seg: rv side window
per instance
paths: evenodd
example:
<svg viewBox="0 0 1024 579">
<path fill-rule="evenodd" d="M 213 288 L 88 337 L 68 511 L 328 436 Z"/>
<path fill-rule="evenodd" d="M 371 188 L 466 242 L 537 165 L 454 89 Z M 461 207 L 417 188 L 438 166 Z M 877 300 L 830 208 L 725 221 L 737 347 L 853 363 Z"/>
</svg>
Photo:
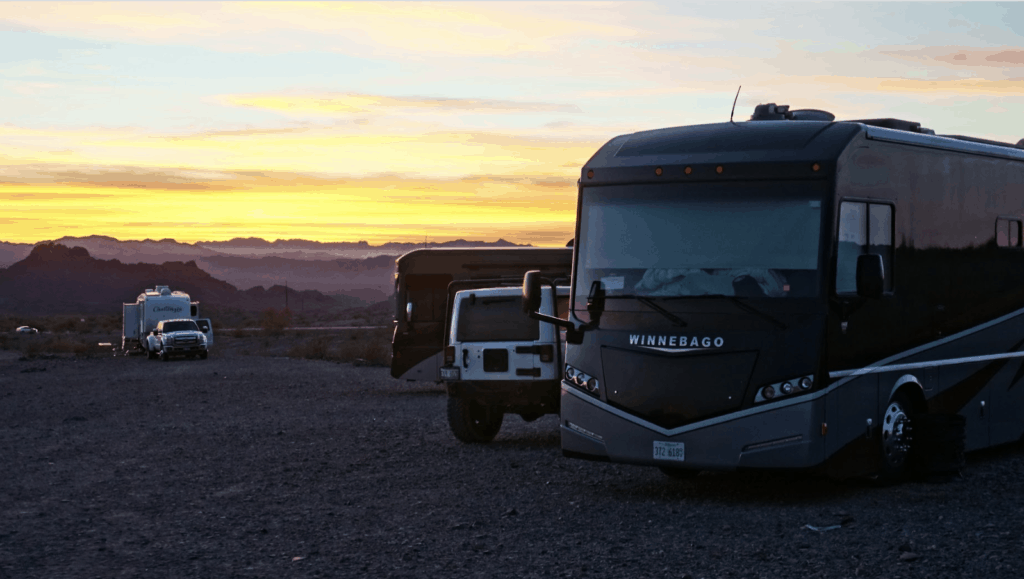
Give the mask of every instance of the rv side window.
<svg viewBox="0 0 1024 579">
<path fill-rule="evenodd" d="M 1000 247 L 1011 247 L 1016 248 L 1021 247 L 1021 223 L 1019 220 L 1004 218 L 998 218 L 996 225 L 996 244 Z"/>
<path fill-rule="evenodd" d="M 882 256 L 885 279 L 883 288 L 884 292 L 891 292 L 893 287 L 893 210 L 892 205 L 850 201 L 841 203 L 840 210 L 837 252 L 836 293 L 856 293 L 856 268 L 858 255 L 875 254 Z"/>
<path fill-rule="evenodd" d="M 454 277 L 447 274 L 411 274 L 406 276 L 406 301 L 413 303 L 412 321 L 438 321 L 444 319 L 448 285 Z"/>
</svg>

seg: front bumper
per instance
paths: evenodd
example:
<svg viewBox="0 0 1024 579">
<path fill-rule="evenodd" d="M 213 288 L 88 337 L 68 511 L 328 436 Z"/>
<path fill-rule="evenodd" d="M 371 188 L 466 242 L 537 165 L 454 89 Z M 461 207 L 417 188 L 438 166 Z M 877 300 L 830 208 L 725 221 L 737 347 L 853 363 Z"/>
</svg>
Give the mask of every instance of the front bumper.
<svg viewBox="0 0 1024 579">
<path fill-rule="evenodd" d="M 738 468 L 808 468 L 824 461 L 825 441 L 822 431 L 825 405 L 824 397 L 812 395 L 743 410 L 672 429 L 666 429 L 640 419 L 590 396 L 562 381 L 560 427 L 563 453 L 570 456 L 615 462 L 707 470 L 732 470 Z M 655 442 L 683 444 L 683 461 L 654 459 Z"/>
<path fill-rule="evenodd" d="M 163 348 L 166 353 L 170 355 L 174 355 L 183 354 L 181 355 L 199 353 L 207 351 L 207 347 L 205 344 L 191 345 L 185 345 L 181 346 L 164 344 Z"/>
</svg>

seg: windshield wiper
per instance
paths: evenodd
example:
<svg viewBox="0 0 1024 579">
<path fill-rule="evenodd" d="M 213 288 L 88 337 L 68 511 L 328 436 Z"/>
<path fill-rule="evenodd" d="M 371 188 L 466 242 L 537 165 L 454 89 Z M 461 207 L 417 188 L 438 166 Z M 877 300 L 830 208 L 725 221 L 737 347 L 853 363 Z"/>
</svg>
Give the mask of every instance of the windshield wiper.
<svg viewBox="0 0 1024 579">
<path fill-rule="evenodd" d="M 705 299 L 710 298 L 724 298 L 729 300 L 745 311 L 762 317 L 780 329 L 787 329 L 786 325 L 772 316 L 764 312 L 745 302 L 742 297 L 719 294 L 703 294 L 701 295 L 687 295 L 657 296 L 661 299 L 670 300 Z M 628 296 L 633 297 L 639 300 L 643 299 L 645 303 L 659 309 L 662 309 L 650 302 L 650 298 L 642 296 Z M 661 311 L 668 313 L 666 310 Z"/>
<path fill-rule="evenodd" d="M 689 324 L 671 312 L 655 303 L 652 299 L 645 296 L 631 295 L 622 295 L 620 296 L 610 296 L 608 297 L 623 298 L 633 298 L 648 306 L 658 312 L 678 326 L 685 327 Z"/>
</svg>

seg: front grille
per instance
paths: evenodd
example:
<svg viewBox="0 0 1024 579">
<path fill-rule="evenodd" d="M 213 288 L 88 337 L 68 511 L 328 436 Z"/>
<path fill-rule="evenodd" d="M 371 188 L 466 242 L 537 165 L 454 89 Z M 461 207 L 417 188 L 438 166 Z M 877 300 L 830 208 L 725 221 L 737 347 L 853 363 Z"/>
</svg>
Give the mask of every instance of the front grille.
<svg viewBox="0 0 1024 579">
<path fill-rule="evenodd" d="M 173 345 L 178 346 L 184 346 L 197 345 L 199 341 L 198 337 L 194 336 L 189 336 L 185 337 L 178 337 L 173 340 Z"/>
<path fill-rule="evenodd" d="M 674 428 L 706 418 L 738 409 L 742 405 L 757 356 L 757 352 L 741 352 L 679 356 L 658 355 L 607 347 L 601 349 L 605 380 L 604 386 L 608 402 L 632 414 L 665 428 Z"/>
</svg>

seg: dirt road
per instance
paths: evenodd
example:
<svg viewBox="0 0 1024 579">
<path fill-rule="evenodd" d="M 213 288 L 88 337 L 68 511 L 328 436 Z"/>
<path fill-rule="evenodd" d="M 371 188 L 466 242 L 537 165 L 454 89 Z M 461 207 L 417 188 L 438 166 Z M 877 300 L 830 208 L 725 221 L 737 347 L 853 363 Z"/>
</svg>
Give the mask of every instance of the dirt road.
<svg viewBox="0 0 1024 579">
<path fill-rule="evenodd" d="M 1024 569 L 1023 448 L 1016 445 L 969 456 L 965 479 L 946 484 L 915 483 L 892 487 L 771 473 L 707 473 L 691 481 L 675 481 L 654 469 L 567 460 L 561 457 L 555 416 L 527 424 L 513 415 L 491 445 L 469 446 L 455 441 L 444 420 L 445 395 L 438 385 L 391 380 L 386 368 L 213 353 L 208 361 L 151 362 L 139 356 L 18 360 L 18 354 L 0 351 L 0 578 L 176 577 L 929 577 L 1019 577 Z"/>
</svg>

